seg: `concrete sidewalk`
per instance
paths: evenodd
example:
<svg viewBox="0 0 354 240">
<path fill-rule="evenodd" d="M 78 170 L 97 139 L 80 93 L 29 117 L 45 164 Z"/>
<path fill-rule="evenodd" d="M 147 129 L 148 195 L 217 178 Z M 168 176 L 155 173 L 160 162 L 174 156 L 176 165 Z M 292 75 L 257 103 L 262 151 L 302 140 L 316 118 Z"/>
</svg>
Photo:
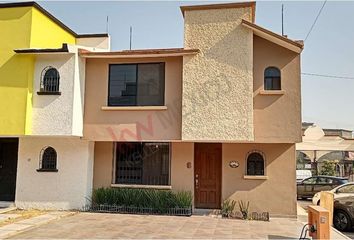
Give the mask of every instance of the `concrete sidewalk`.
<svg viewBox="0 0 354 240">
<path fill-rule="evenodd" d="M 45 214 L 31 218 L 19 221 L 5 225 L 0 227 L 0 239 L 4 239 L 22 232 L 42 225 L 54 220 L 56 220 L 66 216 L 72 215 L 75 213 L 69 212 L 64 212 L 57 211 L 53 212 L 49 212 Z"/>
</svg>

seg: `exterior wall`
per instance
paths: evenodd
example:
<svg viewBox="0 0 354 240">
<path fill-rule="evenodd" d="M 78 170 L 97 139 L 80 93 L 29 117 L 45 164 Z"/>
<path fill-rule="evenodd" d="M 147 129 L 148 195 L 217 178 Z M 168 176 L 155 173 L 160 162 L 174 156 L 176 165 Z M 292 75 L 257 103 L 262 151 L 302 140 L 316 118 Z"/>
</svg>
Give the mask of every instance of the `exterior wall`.
<svg viewBox="0 0 354 240">
<path fill-rule="evenodd" d="M 106 51 L 110 51 L 110 37 L 92 37 L 88 38 L 77 38 L 76 43 L 78 45 L 95 48 L 94 49 L 95 51 L 102 50 Z"/>
<path fill-rule="evenodd" d="M 266 211 L 270 212 L 272 216 L 296 216 L 296 176 L 295 144 L 246 144 L 224 143 L 222 147 L 222 199 L 226 199 L 230 198 L 236 200 L 250 201 L 250 207 L 251 211 L 261 212 Z M 171 144 L 171 186 L 173 191 L 191 191 L 194 195 L 194 143 L 187 143 L 175 142 Z M 96 142 L 95 147 L 94 180 L 94 188 L 105 187 L 110 187 L 112 182 L 113 150 L 113 142 Z M 267 179 L 245 179 L 246 161 L 247 153 L 253 150 L 262 151 L 265 156 L 266 166 L 265 170 Z M 229 168 L 229 161 L 238 161 L 240 164 L 238 168 Z M 187 162 L 191 162 L 191 168 L 187 168 Z"/>
<path fill-rule="evenodd" d="M 31 37 L 30 48 L 60 48 L 63 43 L 71 44 L 75 44 L 76 40 L 73 35 L 62 28 L 57 24 L 42 13 L 37 9 L 33 7 L 32 10 L 32 20 Z"/>
<path fill-rule="evenodd" d="M 182 57 L 171 57 L 169 58 L 119 59 L 87 59 L 86 66 L 85 110 L 84 129 L 84 136 L 95 141 L 143 141 L 156 140 L 160 141 L 169 140 L 181 140 L 181 111 L 182 73 Z M 153 111 L 155 110 L 145 110 L 129 111 L 125 110 L 113 111 L 106 111 L 102 110 L 102 106 L 107 106 L 108 92 L 108 76 L 109 64 L 132 63 L 143 63 L 146 62 L 165 62 L 165 105 L 168 110 Z"/>
<path fill-rule="evenodd" d="M 94 165 L 93 184 L 93 188 L 96 189 L 102 187 L 110 187 L 113 182 L 112 178 L 113 174 L 113 159 L 114 143 L 112 142 L 95 142 L 94 157 Z"/>
<path fill-rule="evenodd" d="M 301 142 L 301 96 L 300 55 L 270 42 L 257 36 L 254 36 L 254 68 L 253 72 L 254 80 L 254 111 L 255 141 L 267 143 L 286 143 Z M 284 95 L 263 95 L 260 91 L 264 89 L 264 70 L 271 66 L 278 67 L 281 71 L 281 87 L 284 92 Z"/>
<path fill-rule="evenodd" d="M 185 57 L 183 67 L 183 97 L 182 140 L 249 141 L 253 141 L 253 94 L 252 90 L 253 84 L 253 48 L 252 44 L 253 34 L 251 30 L 244 28 L 241 24 L 242 18 L 251 21 L 251 8 L 236 8 L 205 10 L 185 11 L 185 48 L 195 48 L 200 49 L 200 53 L 193 57 Z"/>
<path fill-rule="evenodd" d="M 222 194 L 222 199 L 232 199 L 237 200 L 250 201 L 250 211 L 256 211 L 261 212 L 266 211 L 270 212 L 271 216 L 296 216 L 296 169 L 295 144 L 223 144 Z M 257 150 L 264 152 L 266 164 L 265 172 L 268 179 L 264 180 L 244 179 L 246 168 L 246 158 L 248 151 Z M 240 164 L 238 168 L 230 168 L 228 162 L 238 160 Z"/>
<path fill-rule="evenodd" d="M 37 56 L 36 61 L 34 77 L 33 113 L 33 120 L 32 135 L 72 135 L 73 116 L 74 77 L 75 71 L 75 54 L 56 54 L 47 55 L 41 55 Z M 59 90 L 62 95 L 38 95 L 37 93 L 40 89 L 40 85 L 42 70 L 49 66 L 52 66 L 58 70 L 60 75 L 60 81 Z"/>
<path fill-rule="evenodd" d="M 25 137 L 20 138 L 17 177 L 17 181 L 16 198 L 15 203 L 17 207 L 22 208 L 55 209 L 78 209 L 85 205 L 88 197 L 91 196 L 93 173 L 93 157 L 94 143 L 74 138 L 38 138 Z M 57 152 L 57 166 L 58 172 L 39 172 L 35 171 L 39 168 L 39 157 L 41 149 L 47 146 L 52 146 Z"/>
<path fill-rule="evenodd" d="M 25 7 L 21 8 L 0 8 L 0 66 L 0 135 L 7 136 L 25 134 L 26 118 L 28 114 L 28 105 L 32 104 L 28 100 L 28 95 L 32 94 L 29 87 L 33 74 L 34 59 L 30 56 L 17 56 L 13 50 L 17 48 L 27 48 L 30 46 L 31 26 L 32 11 L 30 7 Z"/>
<path fill-rule="evenodd" d="M 5 136 L 31 134 L 32 124 L 32 108 L 33 86 L 33 79 L 35 59 L 33 56 L 16 54 L 13 49 L 38 48 L 57 48 L 61 47 L 63 43 L 75 44 L 75 37 L 70 34 L 44 15 L 34 7 L 16 7 L 12 8 L 0 8 L 0 36 L 1 34 L 0 47 L 1 54 L 0 61 L 0 112 L 6 112 L 6 114 L 1 114 L 0 119 L 0 135 L 7 135 Z"/>
</svg>

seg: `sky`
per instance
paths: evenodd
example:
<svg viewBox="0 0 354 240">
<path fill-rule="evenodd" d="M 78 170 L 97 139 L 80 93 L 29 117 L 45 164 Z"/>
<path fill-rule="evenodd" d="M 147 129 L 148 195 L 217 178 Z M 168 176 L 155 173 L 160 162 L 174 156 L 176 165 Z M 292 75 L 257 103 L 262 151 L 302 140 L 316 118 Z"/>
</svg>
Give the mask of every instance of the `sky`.
<svg viewBox="0 0 354 240">
<path fill-rule="evenodd" d="M 302 54 L 301 72 L 335 76 L 350 77 L 351 79 L 302 75 L 302 120 L 315 123 L 324 128 L 341 128 L 354 130 L 354 62 L 354 30 L 353 26 L 354 18 L 354 2 L 348 1 L 343 2 L 335 1 L 328 1 L 325 6 L 305 43 L 305 48 Z M 199 1 L 112 1 L 108 2 L 100 1 L 38 1 L 41 5 L 77 33 L 106 33 L 108 15 L 108 32 L 111 37 L 112 50 L 129 49 L 129 27 L 133 27 L 132 49 L 183 47 L 183 18 L 178 6 L 185 5 L 212 3 L 217 2 Z M 290 39 L 305 39 L 324 1 L 258 1 L 256 8 L 256 23 L 274 32 L 281 33 L 281 7 L 284 3 L 284 32 Z"/>
</svg>

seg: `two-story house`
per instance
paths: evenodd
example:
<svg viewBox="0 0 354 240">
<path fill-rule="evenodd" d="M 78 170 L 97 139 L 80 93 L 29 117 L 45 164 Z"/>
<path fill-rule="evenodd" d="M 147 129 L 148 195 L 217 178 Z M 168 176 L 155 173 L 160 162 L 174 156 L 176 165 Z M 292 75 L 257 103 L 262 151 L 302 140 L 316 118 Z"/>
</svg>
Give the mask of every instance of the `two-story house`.
<svg viewBox="0 0 354 240">
<path fill-rule="evenodd" d="M 17 166 L 16 197 L 12 196 L 17 206 L 22 207 L 69 209 L 82 207 L 90 196 L 92 189 L 101 187 L 170 189 L 190 191 L 194 196 L 194 208 L 220 208 L 223 199 L 250 201 L 251 211 L 268 211 L 273 216 L 296 216 L 295 145 L 301 138 L 300 55 L 303 44 L 272 32 L 255 24 L 255 2 L 240 3 L 188 6 L 181 7 L 184 23 L 184 48 L 136 50 L 114 52 L 109 50 L 109 39 L 107 35 L 78 35 L 36 4 L 0 4 L 0 33 L 7 38 L 0 40 L 0 48 L 6 47 L 6 52 L 18 60 L 31 59 L 30 67 L 26 69 L 1 58 L 0 73 L 0 109 L 9 115 L 0 115 L 0 135 L 13 137 L 20 144 L 13 147 L 12 157 Z M 21 30 L 27 24 L 32 26 L 25 36 L 18 35 Z M 35 12 L 39 13 L 41 20 L 34 25 Z M 38 32 L 34 40 L 37 44 L 31 44 L 32 34 Z M 13 123 L 18 123 L 17 130 L 12 132 Z M 1 161 L 11 159 L 2 153 Z M 14 44 L 25 39 L 28 44 Z M 14 28 L 11 24 L 27 23 Z M 16 175 L 7 169 L 6 174 Z M 0 178 L 5 172 L 0 170 Z"/>
<path fill-rule="evenodd" d="M 93 143 L 82 139 L 83 133 L 85 62 L 78 54 L 78 49 L 87 49 L 91 51 L 110 51 L 110 41 L 107 34 L 78 34 L 69 28 L 35 2 L 0 3 L 0 155 L 0 201 L 15 201 L 18 207 L 67 208 L 78 208 L 87 202 L 85 198 L 92 192 L 92 169 Z"/>
<path fill-rule="evenodd" d="M 181 7 L 184 20 L 184 49 L 160 49 L 101 52 L 80 51 L 80 56 L 86 59 L 86 73 L 84 138 L 95 142 L 94 153 L 93 187 L 119 187 L 187 190 L 193 192 L 195 208 L 220 208 L 222 201 L 229 198 L 236 200 L 250 201 L 252 211 L 269 211 L 271 215 L 296 216 L 295 143 L 301 142 L 300 54 L 303 48 L 302 42 L 294 41 L 265 29 L 255 24 L 255 2 L 190 6 Z"/>
</svg>

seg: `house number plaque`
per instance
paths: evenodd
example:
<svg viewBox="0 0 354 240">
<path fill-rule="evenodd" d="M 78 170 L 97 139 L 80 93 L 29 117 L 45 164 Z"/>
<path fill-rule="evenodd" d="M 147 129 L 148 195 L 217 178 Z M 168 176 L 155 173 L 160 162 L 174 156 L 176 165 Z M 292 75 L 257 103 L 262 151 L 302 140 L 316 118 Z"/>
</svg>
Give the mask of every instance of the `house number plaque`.
<svg viewBox="0 0 354 240">
<path fill-rule="evenodd" d="M 237 161 L 231 161 L 230 160 L 229 165 L 231 168 L 235 168 L 239 167 L 239 162 Z"/>
</svg>

